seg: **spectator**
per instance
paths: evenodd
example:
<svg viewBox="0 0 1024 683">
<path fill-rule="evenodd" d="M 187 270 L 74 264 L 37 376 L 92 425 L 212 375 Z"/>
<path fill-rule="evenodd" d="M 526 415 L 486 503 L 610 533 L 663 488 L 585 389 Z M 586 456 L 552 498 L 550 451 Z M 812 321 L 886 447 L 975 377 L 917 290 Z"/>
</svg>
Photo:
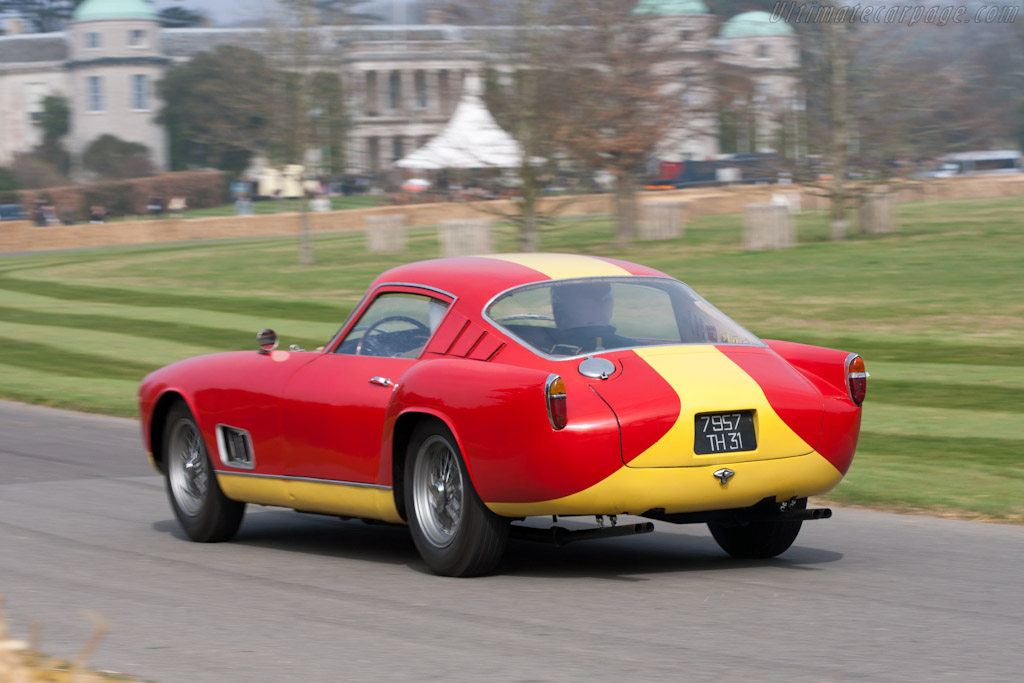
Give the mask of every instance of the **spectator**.
<svg viewBox="0 0 1024 683">
<path fill-rule="evenodd" d="M 172 216 L 180 218 L 183 211 L 187 209 L 187 202 L 185 197 L 181 196 L 175 196 L 170 199 L 167 206 L 167 210 Z"/>
<path fill-rule="evenodd" d="M 159 216 L 163 211 L 163 205 L 161 197 L 151 197 L 147 204 L 147 210 L 151 216 Z"/>
<path fill-rule="evenodd" d="M 45 225 L 55 225 L 60 222 L 54 205 L 49 203 L 41 207 Z"/>
<path fill-rule="evenodd" d="M 43 210 L 44 208 L 44 202 L 38 199 L 34 201 L 33 206 L 32 216 L 34 223 L 38 226 L 46 226 L 47 224 L 45 215 Z"/>
<path fill-rule="evenodd" d="M 331 210 L 331 203 L 328 197 L 323 194 L 319 194 L 310 201 L 310 209 L 317 212 L 325 212 Z"/>
<path fill-rule="evenodd" d="M 238 193 L 235 204 L 236 210 L 236 215 L 248 215 L 252 214 L 252 201 L 247 193 Z"/>
<path fill-rule="evenodd" d="M 90 210 L 90 224 L 103 224 L 107 215 L 107 212 L 104 206 L 100 205 L 93 205 Z"/>
</svg>

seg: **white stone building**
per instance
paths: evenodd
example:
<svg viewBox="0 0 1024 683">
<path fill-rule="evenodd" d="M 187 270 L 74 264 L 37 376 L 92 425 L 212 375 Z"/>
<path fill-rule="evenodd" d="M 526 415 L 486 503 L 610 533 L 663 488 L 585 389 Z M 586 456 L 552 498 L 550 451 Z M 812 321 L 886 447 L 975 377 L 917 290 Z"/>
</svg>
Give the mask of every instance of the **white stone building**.
<svg viewBox="0 0 1024 683">
<path fill-rule="evenodd" d="M 230 44 L 257 49 L 266 41 L 262 29 L 162 29 L 152 8 L 143 0 L 86 0 L 76 10 L 67 32 L 0 36 L 0 166 L 9 165 L 15 155 L 38 146 L 42 133 L 35 124 L 46 94 L 63 95 L 71 104 L 71 131 L 66 142 L 74 160 L 96 138 L 106 133 L 148 146 L 156 168 L 168 168 L 167 132 L 155 121 L 161 106 L 154 86 L 168 67 L 221 45 Z M 346 152 L 349 173 L 374 173 L 389 170 L 392 164 L 440 132 L 457 104 L 466 76 L 481 71 L 487 62 L 487 35 L 502 28 L 429 25 L 318 28 L 322 44 L 329 46 L 324 58 L 340 73 L 352 121 Z M 705 98 L 707 107 L 680 106 L 682 111 L 701 109 L 666 137 L 657 154 L 667 160 L 707 158 L 719 153 L 718 122 L 712 107 L 719 67 L 740 68 L 759 84 L 760 91 L 757 151 L 771 151 L 777 118 L 769 110 L 772 106 L 790 107 L 796 96 L 797 41 L 792 29 L 782 21 L 772 21 L 766 13 L 744 13 L 720 26 L 701 0 L 639 0 L 635 12 L 650 19 L 653 34 L 678 45 L 678 58 L 686 81 L 680 89 L 681 98 Z"/>
</svg>

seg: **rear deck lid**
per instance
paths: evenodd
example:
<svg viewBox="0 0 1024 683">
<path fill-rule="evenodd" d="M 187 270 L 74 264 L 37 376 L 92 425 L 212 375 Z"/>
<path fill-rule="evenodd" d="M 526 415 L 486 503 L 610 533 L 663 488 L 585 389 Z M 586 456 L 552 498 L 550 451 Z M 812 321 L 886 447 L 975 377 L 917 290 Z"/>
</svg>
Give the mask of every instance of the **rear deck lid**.
<svg viewBox="0 0 1024 683">
<path fill-rule="evenodd" d="M 819 392 L 782 358 L 766 347 L 733 345 L 684 345 L 642 348 L 616 356 L 623 371 L 611 379 L 594 383 L 593 388 L 615 413 L 619 421 L 623 463 L 630 467 L 644 468 L 712 465 L 790 457 L 812 453 L 821 435 L 823 404 Z"/>
</svg>

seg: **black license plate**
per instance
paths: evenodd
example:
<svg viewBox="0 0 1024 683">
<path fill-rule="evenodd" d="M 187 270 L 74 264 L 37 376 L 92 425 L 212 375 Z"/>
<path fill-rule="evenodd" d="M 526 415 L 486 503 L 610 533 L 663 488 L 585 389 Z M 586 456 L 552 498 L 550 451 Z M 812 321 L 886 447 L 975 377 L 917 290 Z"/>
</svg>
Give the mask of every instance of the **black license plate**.
<svg viewBox="0 0 1024 683">
<path fill-rule="evenodd" d="M 756 450 L 757 445 L 753 417 L 753 411 L 737 411 L 725 413 L 703 413 L 695 416 L 695 428 L 694 451 L 698 455 Z"/>
</svg>

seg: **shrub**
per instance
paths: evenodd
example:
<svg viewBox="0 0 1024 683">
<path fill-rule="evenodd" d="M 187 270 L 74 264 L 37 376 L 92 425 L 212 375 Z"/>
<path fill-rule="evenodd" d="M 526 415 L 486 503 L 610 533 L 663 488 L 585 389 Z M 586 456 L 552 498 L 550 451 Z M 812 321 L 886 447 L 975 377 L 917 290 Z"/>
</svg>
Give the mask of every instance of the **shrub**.
<svg viewBox="0 0 1024 683">
<path fill-rule="evenodd" d="M 224 204 L 227 200 L 227 176 L 221 171 L 190 171 L 169 173 L 111 183 L 97 183 L 47 188 L 45 192 L 52 198 L 52 202 L 61 216 L 69 215 L 88 216 L 82 209 L 88 210 L 93 204 L 102 204 L 111 215 L 144 215 L 149 198 L 160 197 L 165 205 L 172 196 L 184 196 L 190 208 L 203 208 Z M 21 189 L 18 193 L 22 207 L 31 207 L 36 199 L 43 199 L 43 191 Z"/>
<path fill-rule="evenodd" d="M 94 140 L 89 144 L 83 153 L 82 159 L 83 167 L 105 179 L 115 180 L 148 176 L 153 174 L 153 168 L 148 147 L 139 143 L 126 141 L 109 134 L 105 134 Z"/>
<path fill-rule="evenodd" d="M 57 167 L 34 154 L 20 154 L 15 157 L 12 169 L 16 177 L 18 186 L 25 189 L 40 188 L 65 185 L 69 182 Z"/>
<path fill-rule="evenodd" d="M 4 167 L 0 167 L 0 204 L 19 203 L 17 190 L 18 186 L 17 178 L 12 170 Z"/>
</svg>

